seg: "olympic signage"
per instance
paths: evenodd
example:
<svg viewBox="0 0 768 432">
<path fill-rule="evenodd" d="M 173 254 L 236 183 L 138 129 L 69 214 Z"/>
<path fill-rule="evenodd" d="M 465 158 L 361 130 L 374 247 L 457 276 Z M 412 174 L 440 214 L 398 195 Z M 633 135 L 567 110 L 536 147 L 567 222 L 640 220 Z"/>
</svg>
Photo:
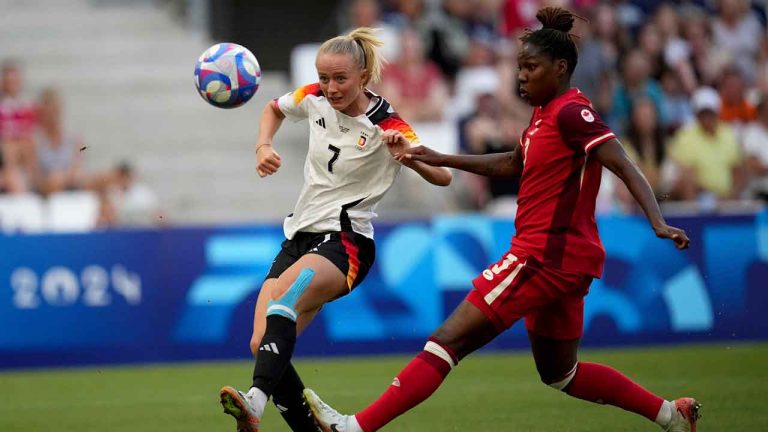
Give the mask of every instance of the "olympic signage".
<svg viewBox="0 0 768 432">
<path fill-rule="evenodd" d="M 264 225 L 247 227 L 193 228 L 107 232 L 72 235 L 15 235 L 0 238 L 0 368 L 103 363 L 119 363 L 247 357 L 253 309 L 260 286 L 283 239 L 280 225 Z M 694 342 L 768 338 L 768 315 L 763 312 L 768 302 L 768 212 L 752 216 L 679 218 L 671 221 L 687 230 L 693 242 L 689 251 L 677 252 L 670 243 L 657 239 L 641 217 L 613 217 L 599 219 L 600 232 L 608 255 L 604 277 L 593 282 L 585 306 L 585 345 L 601 345 Z M 376 225 L 377 261 L 364 282 L 349 296 L 327 305 L 297 344 L 297 355 L 342 355 L 415 351 L 471 288 L 471 280 L 507 252 L 514 222 L 477 215 L 439 216 L 428 221 Z M 522 348 L 528 344 L 522 325 L 516 325 L 489 348 Z"/>
</svg>

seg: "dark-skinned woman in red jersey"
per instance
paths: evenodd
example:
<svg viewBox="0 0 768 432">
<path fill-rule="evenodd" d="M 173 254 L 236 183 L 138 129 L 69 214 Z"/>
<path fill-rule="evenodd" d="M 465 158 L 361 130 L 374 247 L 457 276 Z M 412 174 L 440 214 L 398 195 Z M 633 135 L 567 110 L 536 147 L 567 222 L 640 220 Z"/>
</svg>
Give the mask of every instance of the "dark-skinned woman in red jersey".
<svg viewBox="0 0 768 432">
<path fill-rule="evenodd" d="M 685 232 L 666 223 L 647 180 L 580 91 L 569 84 L 577 62 L 577 50 L 570 33 L 575 16 L 562 8 L 544 8 L 536 14 L 543 27 L 524 35 L 518 58 L 519 95 L 534 107 L 532 118 L 517 147 L 509 153 L 481 155 L 445 155 L 423 147 L 413 147 L 396 157 L 420 161 L 430 165 L 454 168 L 485 176 L 521 176 L 515 227 L 510 250 L 473 280 L 474 289 L 428 340 L 424 349 L 398 375 L 390 387 L 371 405 L 354 415 L 342 415 L 319 399 L 310 389 L 304 394 L 319 425 L 326 431 L 371 432 L 377 430 L 430 396 L 460 360 L 485 345 L 521 318 L 525 319 L 536 367 L 544 383 L 571 396 L 592 402 L 616 406 L 645 417 L 668 432 L 695 432 L 700 405 L 693 397 L 666 400 L 650 392 L 614 369 L 604 365 L 578 361 L 577 354 L 582 333 L 584 300 L 592 279 L 602 275 L 605 253 L 596 228 L 594 212 L 602 168 L 607 167 L 624 182 L 645 213 L 651 227 L 659 238 L 672 240 L 678 249 L 687 249 L 689 241 Z"/>
</svg>

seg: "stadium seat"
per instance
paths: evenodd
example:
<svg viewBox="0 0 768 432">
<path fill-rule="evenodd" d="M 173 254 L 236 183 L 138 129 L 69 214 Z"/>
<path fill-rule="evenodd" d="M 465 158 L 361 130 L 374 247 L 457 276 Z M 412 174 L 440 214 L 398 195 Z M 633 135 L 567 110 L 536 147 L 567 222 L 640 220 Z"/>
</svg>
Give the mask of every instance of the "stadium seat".
<svg viewBox="0 0 768 432">
<path fill-rule="evenodd" d="M 99 200 L 95 193 L 83 191 L 76 192 L 63 192 L 54 194 L 49 197 L 47 209 L 48 223 L 48 230 L 54 232 L 84 232 L 92 230 L 96 227 L 99 213 Z"/>
<path fill-rule="evenodd" d="M 421 122 L 412 124 L 414 130 L 420 139 L 422 143 L 437 151 L 444 153 L 458 153 L 458 130 L 452 122 Z"/>
<path fill-rule="evenodd" d="M 7 233 L 21 232 L 34 233 L 44 231 L 45 227 L 44 208 L 43 200 L 38 196 L 31 194 L 23 194 L 19 195 L 0 195 L 0 231 Z"/>
<path fill-rule="evenodd" d="M 291 79 L 292 87 L 296 88 L 309 83 L 317 82 L 317 76 L 315 66 L 315 60 L 320 44 L 314 43 L 298 45 L 292 49 L 290 58 L 291 66 Z"/>
</svg>

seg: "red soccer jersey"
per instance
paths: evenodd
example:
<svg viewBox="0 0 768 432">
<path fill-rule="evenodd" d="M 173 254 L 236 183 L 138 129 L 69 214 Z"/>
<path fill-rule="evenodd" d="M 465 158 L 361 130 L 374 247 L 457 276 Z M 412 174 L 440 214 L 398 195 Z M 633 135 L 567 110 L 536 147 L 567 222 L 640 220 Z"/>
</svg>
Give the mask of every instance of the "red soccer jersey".
<svg viewBox="0 0 768 432">
<path fill-rule="evenodd" d="M 598 161 L 590 157 L 590 151 L 600 144 L 615 138 L 615 134 L 608 128 L 591 107 L 591 103 L 577 88 L 572 88 L 543 107 L 535 108 L 529 125 L 521 138 L 524 166 L 521 177 L 517 212 L 515 220 L 516 233 L 512 240 L 512 252 L 532 256 L 547 266 L 569 272 L 584 274 L 599 278 L 602 274 L 605 257 L 605 252 L 599 237 L 594 214 L 597 194 L 600 186 L 602 166 Z"/>
</svg>

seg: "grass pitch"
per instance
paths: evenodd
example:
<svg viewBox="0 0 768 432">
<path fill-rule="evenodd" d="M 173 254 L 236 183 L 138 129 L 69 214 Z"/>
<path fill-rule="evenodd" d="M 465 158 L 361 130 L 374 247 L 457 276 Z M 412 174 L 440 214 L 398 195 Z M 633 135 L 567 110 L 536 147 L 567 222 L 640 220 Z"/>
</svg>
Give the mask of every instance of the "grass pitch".
<svg viewBox="0 0 768 432">
<path fill-rule="evenodd" d="M 42 370 L 0 373 L 0 432 L 72 431 L 149 432 L 234 431 L 234 420 L 222 414 L 217 390 L 224 384 L 246 388 L 250 384 L 251 362 L 224 362 L 132 367 Z M 389 425 L 385 430 L 406 432 L 427 431 L 500 431 L 530 432 L 658 431 L 657 427 L 646 420 L 618 409 L 591 404 L 571 398 L 539 383 L 531 357 L 527 352 L 502 354 L 481 354 L 464 360 L 431 399 Z M 768 343 L 644 348 L 616 350 L 584 350 L 580 359 L 605 363 L 617 368 L 656 393 L 668 398 L 690 395 L 697 397 L 704 405 L 699 431 L 768 431 L 768 366 Z M 307 385 L 317 390 L 321 397 L 342 411 L 352 412 L 364 407 L 385 389 L 410 356 L 298 361 L 296 366 Z M 269 405 L 263 423 L 263 431 L 288 431 L 275 408 Z"/>
</svg>

